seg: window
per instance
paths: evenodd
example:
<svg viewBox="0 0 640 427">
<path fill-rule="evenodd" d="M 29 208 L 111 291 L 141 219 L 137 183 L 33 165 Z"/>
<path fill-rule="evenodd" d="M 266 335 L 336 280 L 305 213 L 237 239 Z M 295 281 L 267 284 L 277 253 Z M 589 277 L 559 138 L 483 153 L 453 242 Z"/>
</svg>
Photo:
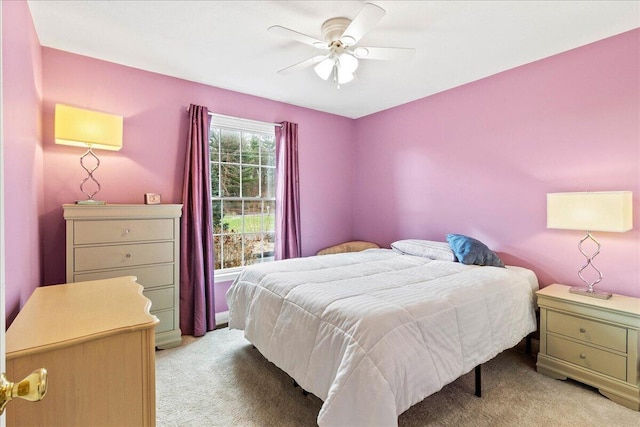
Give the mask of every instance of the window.
<svg viewBox="0 0 640 427">
<path fill-rule="evenodd" d="M 274 256 L 275 228 L 275 133 L 273 124 L 263 123 L 212 114 L 210 129 L 211 175 L 215 262 L 215 270 L 227 270 L 272 260 Z"/>
</svg>

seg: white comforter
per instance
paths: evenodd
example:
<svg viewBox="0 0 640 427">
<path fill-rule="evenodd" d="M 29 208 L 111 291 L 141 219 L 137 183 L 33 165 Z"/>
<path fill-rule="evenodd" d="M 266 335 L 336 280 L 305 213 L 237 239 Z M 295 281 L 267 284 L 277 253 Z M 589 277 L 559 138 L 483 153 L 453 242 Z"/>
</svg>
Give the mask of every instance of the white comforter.
<svg viewBox="0 0 640 427">
<path fill-rule="evenodd" d="M 390 250 L 370 250 L 364 252 L 295 259 L 262 264 L 246 269 L 227 292 L 227 301 L 230 308 L 229 328 L 244 329 L 245 336 L 267 359 L 286 372 L 304 388 L 325 401 L 317 418 L 319 426 L 397 426 L 397 417 L 408 408 L 502 351 L 515 345 L 536 327 L 532 293 L 538 286 L 536 277 L 530 270 L 514 267 L 503 268 L 466 266 L 456 262 L 434 261 L 424 258 L 398 254 Z"/>
</svg>

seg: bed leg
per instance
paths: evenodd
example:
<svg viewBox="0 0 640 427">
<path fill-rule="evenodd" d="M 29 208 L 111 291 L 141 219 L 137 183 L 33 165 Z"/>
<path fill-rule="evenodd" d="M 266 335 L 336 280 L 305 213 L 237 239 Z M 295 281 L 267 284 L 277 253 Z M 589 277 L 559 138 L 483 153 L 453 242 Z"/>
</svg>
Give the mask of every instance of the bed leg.
<svg viewBox="0 0 640 427">
<path fill-rule="evenodd" d="M 299 387 L 299 385 L 295 379 L 294 378 L 293 383 L 294 387 Z M 308 395 L 308 392 L 305 390 L 301 388 L 303 395 L 306 396 Z"/>
<path fill-rule="evenodd" d="M 531 355 L 532 349 L 532 334 L 531 332 L 528 336 L 527 334 L 526 340 L 525 351 L 527 355 Z"/>
<path fill-rule="evenodd" d="M 481 365 L 477 365 L 475 368 L 475 395 L 480 398 L 481 396 Z"/>
</svg>

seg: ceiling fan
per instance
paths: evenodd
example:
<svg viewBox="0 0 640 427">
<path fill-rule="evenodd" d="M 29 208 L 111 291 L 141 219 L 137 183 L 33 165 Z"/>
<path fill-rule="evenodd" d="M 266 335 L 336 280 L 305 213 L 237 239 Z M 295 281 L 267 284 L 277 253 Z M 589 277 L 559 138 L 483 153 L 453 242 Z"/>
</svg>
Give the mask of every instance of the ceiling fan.
<svg viewBox="0 0 640 427">
<path fill-rule="evenodd" d="M 323 40 L 277 25 L 268 28 L 268 32 L 306 44 L 325 51 L 321 54 L 285 68 L 278 71 L 278 73 L 287 73 L 314 66 L 314 70 L 321 79 L 328 80 L 331 76 L 339 90 L 341 85 L 349 82 L 354 79 L 359 59 L 392 60 L 406 60 L 411 58 L 416 50 L 412 48 L 388 47 L 368 47 L 356 46 L 360 39 L 374 27 L 386 13 L 384 9 L 370 3 L 365 3 L 353 20 L 342 17 L 328 19 L 322 24 L 321 29 Z"/>
</svg>

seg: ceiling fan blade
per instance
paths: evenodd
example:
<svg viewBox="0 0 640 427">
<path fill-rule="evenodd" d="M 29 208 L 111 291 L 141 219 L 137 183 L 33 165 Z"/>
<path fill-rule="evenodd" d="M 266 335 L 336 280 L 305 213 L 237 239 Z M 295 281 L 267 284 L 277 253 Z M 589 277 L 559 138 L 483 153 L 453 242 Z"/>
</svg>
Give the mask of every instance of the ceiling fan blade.
<svg viewBox="0 0 640 427">
<path fill-rule="evenodd" d="M 303 69 L 314 65 L 326 59 L 330 55 L 319 55 L 314 57 L 313 57 L 298 63 L 285 68 L 278 71 L 279 74 L 284 74 Z"/>
<path fill-rule="evenodd" d="M 370 3 L 366 3 L 349 25 L 341 37 L 341 41 L 348 46 L 351 46 L 357 43 L 366 33 L 370 31 L 381 18 L 385 15 L 386 11 L 378 6 Z"/>
<path fill-rule="evenodd" d="M 299 32 L 277 25 L 267 28 L 268 32 L 279 36 L 287 38 L 322 49 L 329 49 L 328 43 L 323 41 Z"/>
<path fill-rule="evenodd" d="M 407 60 L 413 57 L 415 53 L 415 49 L 411 48 L 385 47 L 358 47 L 350 51 L 356 58 L 361 59 L 391 60 Z"/>
</svg>

